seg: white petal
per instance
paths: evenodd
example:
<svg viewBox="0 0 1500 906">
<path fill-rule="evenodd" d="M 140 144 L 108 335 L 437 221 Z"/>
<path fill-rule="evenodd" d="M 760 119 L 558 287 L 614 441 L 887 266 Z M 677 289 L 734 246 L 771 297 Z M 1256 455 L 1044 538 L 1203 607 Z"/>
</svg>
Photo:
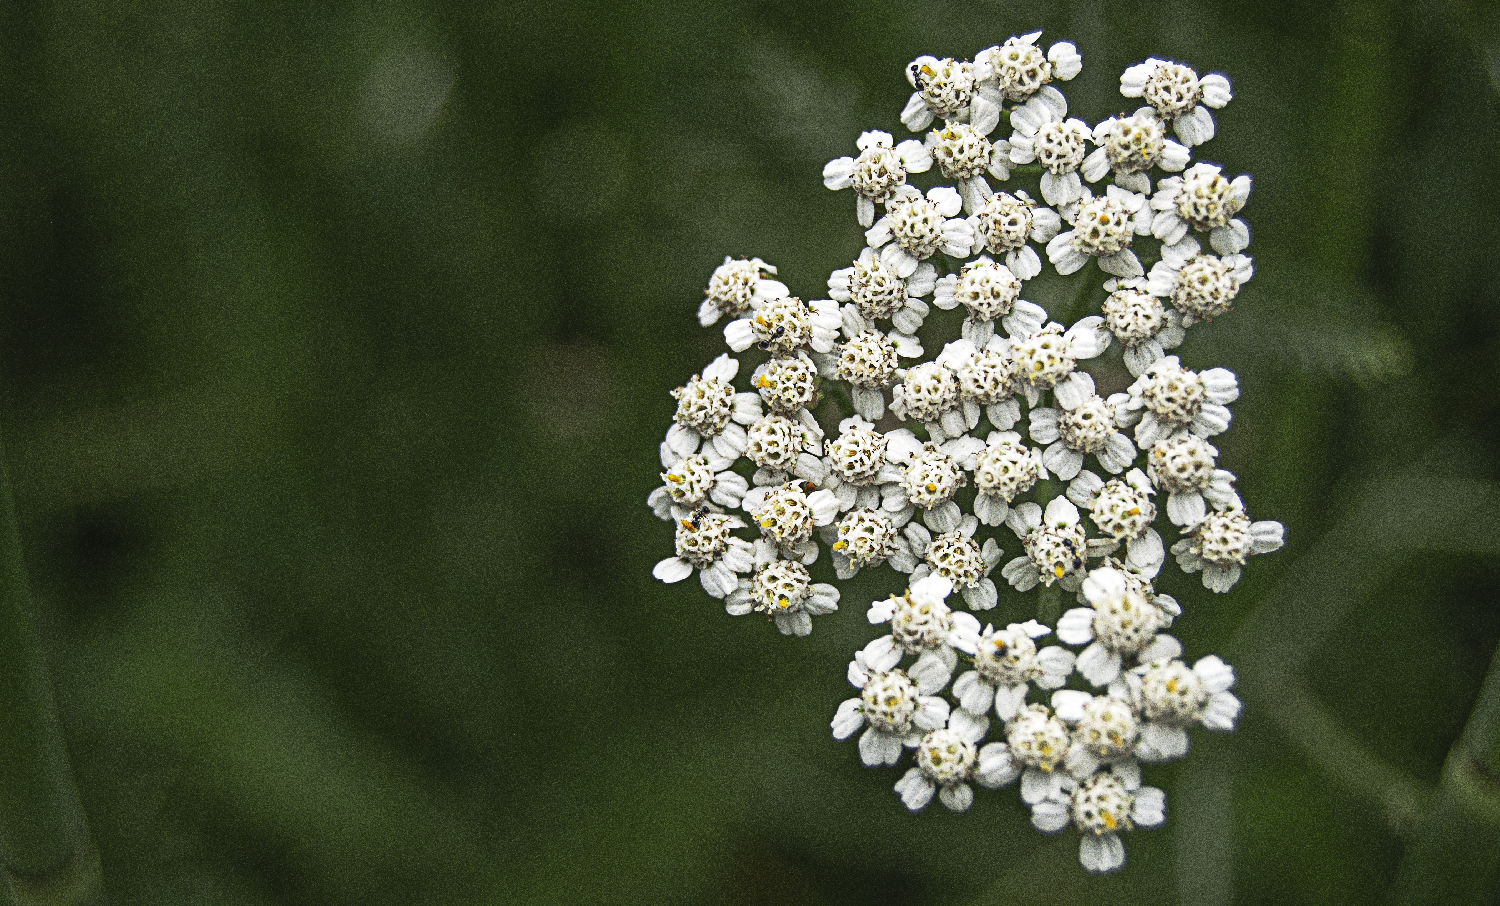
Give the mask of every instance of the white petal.
<svg viewBox="0 0 1500 906">
<path fill-rule="evenodd" d="M 679 557 L 672 557 L 661 561 L 653 568 L 653 576 L 663 582 L 669 584 L 681 581 L 693 573 L 693 567 L 689 562 Z"/>
<path fill-rule="evenodd" d="M 912 767 L 907 772 L 895 786 L 895 790 L 906 807 L 913 812 L 920 811 L 929 803 L 936 789 L 933 783 L 918 768 Z"/>
<path fill-rule="evenodd" d="M 846 739 L 850 736 L 864 724 L 864 717 L 861 710 L 862 701 L 859 697 L 843 701 L 839 707 L 831 723 L 834 738 L 838 740 Z"/>
<path fill-rule="evenodd" d="M 1104 873 L 1116 870 L 1124 864 L 1125 857 L 1124 846 L 1117 834 L 1111 833 L 1098 836 L 1084 834 L 1081 839 L 1080 848 L 1080 862 L 1087 871 L 1098 873 Z"/>
</svg>

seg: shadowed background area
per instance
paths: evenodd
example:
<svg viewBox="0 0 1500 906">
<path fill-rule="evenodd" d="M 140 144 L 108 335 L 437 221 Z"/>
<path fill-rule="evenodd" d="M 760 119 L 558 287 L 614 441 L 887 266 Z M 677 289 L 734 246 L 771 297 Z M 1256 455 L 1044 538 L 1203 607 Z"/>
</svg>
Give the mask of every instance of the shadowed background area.
<svg viewBox="0 0 1500 906">
<path fill-rule="evenodd" d="M 17 2 L 0 12 L 6 127 L 0 134 L 0 411 L 34 593 L 75 771 L 114 902 L 150 904 L 745 904 L 1181 902 L 1185 904 L 1373 902 L 1383 896 L 1500 640 L 1495 424 L 1500 342 L 1499 28 L 1487 3 L 1075 2 L 597 4 Z M 1219 445 L 1253 516 L 1286 523 L 1287 548 L 1252 561 L 1235 593 L 1216 597 L 1169 565 L 1161 584 L 1188 612 L 1178 629 L 1192 657 L 1216 651 L 1238 666 L 1246 709 L 1234 736 L 1196 735 L 1191 758 L 1147 773 L 1168 792 L 1168 827 L 1129 835 L 1127 869 L 1103 880 L 1078 869 L 1076 835 L 1038 836 L 1012 790 L 980 794 L 971 814 L 906 813 L 891 789 L 900 772 L 867 769 L 828 733 L 851 652 L 876 634 L 862 611 L 899 581 L 885 568 L 845 584 L 843 609 L 800 641 L 724 611 L 692 581 L 664 587 L 649 572 L 672 548 L 671 529 L 646 509 L 675 388 L 718 353 L 723 335 L 694 320 L 709 274 L 726 254 L 766 258 L 796 293 L 814 298 L 863 245 L 849 194 L 824 190 L 820 170 L 868 128 L 903 136 L 904 64 L 921 53 L 962 57 L 1032 29 L 1079 46 L 1085 70 L 1067 89 L 1072 110 L 1091 122 L 1136 106 L 1116 92 L 1122 68 L 1153 55 L 1228 74 L 1236 93 L 1203 157 L 1256 177 L 1249 208 L 1256 272 L 1232 315 L 1190 332 L 1184 363 L 1236 369 L 1245 392 Z"/>
</svg>

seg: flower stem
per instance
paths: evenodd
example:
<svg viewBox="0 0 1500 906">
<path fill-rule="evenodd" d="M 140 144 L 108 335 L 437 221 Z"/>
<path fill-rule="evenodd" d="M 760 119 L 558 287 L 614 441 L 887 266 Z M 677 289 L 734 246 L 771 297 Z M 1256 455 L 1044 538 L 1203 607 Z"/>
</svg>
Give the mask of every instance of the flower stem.
<svg viewBox="0 0 1500 906">
<path fill-rule="evenodd" d="M 1463 734 L 1449 752 L 1438 788 L 1399 869 L 1390 902 L 1402 906 L 1441 903 L 1450 906 L 1496 903 L 1497 872 L 1500 868 L 1500 649 L 1495 657 Z"/>
<path fill-rule="evenodd" d="M 30 597 L 3 448 L 0 444 L 0 716 L 0 831 L 0 851 L 3 855 L 4 876 L 17 904 L 81 904 L 103 902 L 98 859 L 85 823 L 57 719 L 52 692 L 31 611 Z"/>
</svg>

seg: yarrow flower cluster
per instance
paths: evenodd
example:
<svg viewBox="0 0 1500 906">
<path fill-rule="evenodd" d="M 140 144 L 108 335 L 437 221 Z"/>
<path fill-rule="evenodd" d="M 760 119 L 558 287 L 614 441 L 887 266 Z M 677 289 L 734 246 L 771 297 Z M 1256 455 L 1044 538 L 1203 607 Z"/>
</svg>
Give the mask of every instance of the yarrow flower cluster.
<svg viewBox="0 0 1500 906">
<path fill-rule="evenodd" d="M 1185 609 L 1153 584 L 1170 558 L 1215 594 L 1232 589 L 1250 557 L 1282 546 L 1281 523 L 1252 520 L 1211 439 L 1228 430 L 1241 387 L 1233 372 L 1174 354 L 1195 324 L 1228 315 L 1253 272 L 1245 220 L 1252 180 L 1193 157 L 1217 132 L 1213 113 L 1232 99 L 1228 79 L 1152 58 L 1125 70 L 1119 92 L 1147 105 L 1091 123 L 1072 113 L 1059 86 L 1079 74 L 1083 60 L 1070 42 L 1039 45 L 1040 32 L 1008 38 L 967 60 L 921 56 L 904 70 L 913 92 L 898 119 L 915 137 L 868 130 L 822 171 L 829 190 L 852 190 L 866 248 L 827 277 L 827 299 L 795 295 L 764 260 L 727 258 L 712 274 L 697 316 L 704 328 L 720 323 L 729 350 L 670 393 L 677 404 L 660 450 L 662 484 L 647 497 L 654 514 L 674 524 L 675 551 L 653 573 L 669 584 L 693 576 L 735 616 L 760 614 L 783 635 L 800 637 L 840 610 L 839 581 L 888 564 L 900 590 L 868 606 L 866 619 L 886 632 L 855 653 L 846 673 L 855 693 L 835 709 L 834 738 L 858 737 L 858 757 L 869 767 L 905 766 L 893 788 L 907 809 L 969 810 L 977 791 L 1015 784 L 1036 830 L 1077 833 L 1083 868 L 1106 873 L 1125 864 L 1124 834 L 1166 821 L 1166 793 L 1143 782 L 1142 766 L 1186 757 L 1194 730 L 1232 731 L 1240 711 L 1233 668 L 1212 654 L 1189 662 L 1171 630 Z M 1035 304 L 1028 286 L 1046 267 L 1085 282 L 1074 303 Z M 1040 587 L 1041 606 L 1026 606 L 1022 595 Z M 955 332 L 937 349 L 939 321 Z M 1063 592 L 1079 605 L 1059 613 Z"/>
</svg>

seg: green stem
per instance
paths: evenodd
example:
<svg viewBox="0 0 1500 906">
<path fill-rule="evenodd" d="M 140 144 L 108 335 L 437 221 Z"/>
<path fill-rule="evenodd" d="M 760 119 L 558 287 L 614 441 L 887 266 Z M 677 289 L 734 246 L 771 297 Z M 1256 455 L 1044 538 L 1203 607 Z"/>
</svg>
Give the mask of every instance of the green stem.
<svg viewBox="0 0 1500 906">
<path fill-rule="evenodd" d="M 1078 321 L 1080 309 L 1086 307 L 1088 301 L 1094 290 L 1096 284 L 1093 273 L 1098 267 L 1096 258 L 1090 256 L 1087 262 L 1074 278 L 1081 280 L 1079 288 L 1066 310 L 1066 323 L 1070 324 Z"/>
<path fill-rule="evenodd" d="M 52 692 L 31 611 L 29 590 L 3 448 L 0 444 L 0 716 L 0 831 L 0 853 L 15 902 L 22 904 L 80 904 L 103 901 L 97 855 L 91 843 L 58 724 Z"/>
<path fill-rule="evenodd" d="M 1449 906 L 1490 904 L 1497 901 L 1497 871 L 1500 867 L 1500 652 L 1498 650 L 1467 725 L 1445 762 L 1439 787 L 1402 861 L 1390 901 L 1399 906 L 1440 903 Z"/>
</svg>

